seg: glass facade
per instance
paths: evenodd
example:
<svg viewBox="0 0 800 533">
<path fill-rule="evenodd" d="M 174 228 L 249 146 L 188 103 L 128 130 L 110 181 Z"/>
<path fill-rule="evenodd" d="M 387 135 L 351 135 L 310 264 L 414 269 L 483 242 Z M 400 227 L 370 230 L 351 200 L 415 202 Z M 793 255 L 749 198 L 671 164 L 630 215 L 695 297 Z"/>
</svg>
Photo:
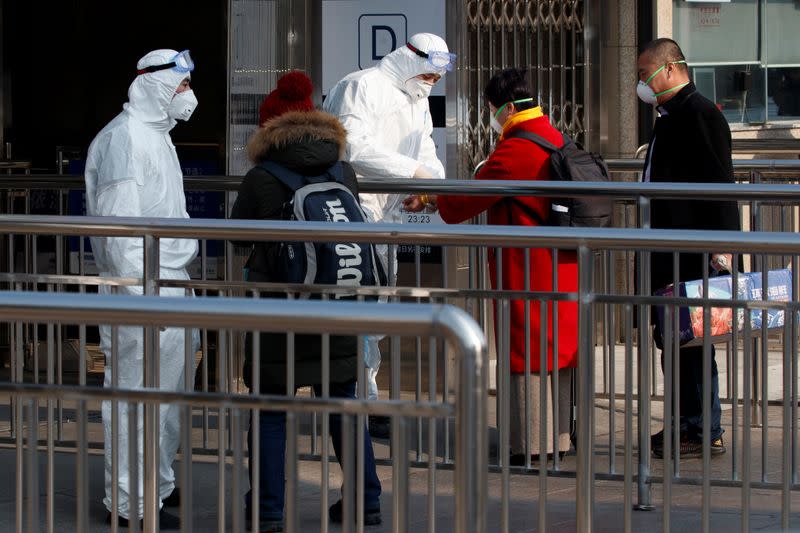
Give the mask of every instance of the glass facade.
<svg viewBox="0 0 800 533">
<path fill-rule="evenodd" d="M 692 0 L 673 0 L 673 35 L 685 53 L 694 79 L 701 93 L 716 103 L 731 124 L 763 124 L 767 122 L 800 121 L 800 0 L 732 0 L 725 2 L 715 2 Z"/>
<path fill-rule="evenodd" d="M 230 112 L 227 171 L 229 175 L 245 175 L 252 164 L 247 160 L 245 148 L 251 133 L 259 127 L 259 107 L 265 96 L 274 87 L 281 72 L 278 66 L 278 49 L 276 32 L 267 30 L 278 25 L 276 2 L 269 0 L 232 0 L 230 28 L 231 35 L 230 44 L 232 48 L 229 60 L 230 92 Z"/>
</svg>

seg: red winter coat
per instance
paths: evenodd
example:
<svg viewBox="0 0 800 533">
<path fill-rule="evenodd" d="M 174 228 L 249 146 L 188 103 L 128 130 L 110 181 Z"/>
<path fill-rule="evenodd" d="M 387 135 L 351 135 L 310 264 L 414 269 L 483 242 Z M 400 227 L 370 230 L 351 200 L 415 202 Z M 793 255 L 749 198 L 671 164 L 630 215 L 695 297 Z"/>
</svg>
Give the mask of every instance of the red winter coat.
<svg viewBox="0 0 800 533">
<path fill-rule="evenodd" d="M 437 199 L 441 216 L 448 223 L 459 223 L 488 210 L 488 225 L 539 226 L 537 220 L 516 202 L 521 202 L 541 220 L 546 220 L 551 201 L 544 197 L 519 197 L 511 202 L 509 197 L 440 195 Z M 494 151 L 475 178 L 481 180 L 550 180 L 549 153 L 526 139 L 511 138 L 499 141 Z M 577 361 L 578 320 L 576 302 L 559 302 L 557 307 L 558 319 L 558 368 L 576 367 Z M 512 299 L 510 309 L 511 373 L 524 374 L 525 338 L 525 301 Z M 502 248 L 502 288 L 506 290 L 525 290 L 525 254 L 523 248 Z M 552 254 L 550 249 L 532 248 L 530 252 L 530 291 L 552 291 Z M 570 250 L 560 250 L 558 254 L 558 292 L 577 292 L 578 273 L 576 252 Z M 558 147 L 563 144 L 561 133 L 551 126 L 547 117 L 541 116 L 510 126 L 504 131 L 505 136 L 519 129 L 538 134 Z M 540 366 L 540 300 L 530 300 L 530 369 L 538 373 Z M 553 367 L 552 302 L 547 304 L 547 321 L 548 371 Z M 492 286 L 496 288 L 496 265 L 494 248 L 490 248 L 489 259 Z"/>
</svg>

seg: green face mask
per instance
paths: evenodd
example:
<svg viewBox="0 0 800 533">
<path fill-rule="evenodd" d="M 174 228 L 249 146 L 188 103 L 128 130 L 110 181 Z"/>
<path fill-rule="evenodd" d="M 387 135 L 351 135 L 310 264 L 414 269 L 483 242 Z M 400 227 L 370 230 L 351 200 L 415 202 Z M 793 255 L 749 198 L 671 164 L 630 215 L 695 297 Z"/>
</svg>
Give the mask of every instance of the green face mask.
<svg viewBox="0 0 800 533">
<path fill-rule="evenodd" d="M 676 61 L 669 62 L 663 65 L 652 74 L 644 83 L 644 84 L 649 86 L 650 82 L 662 71 L 665 69 L 668 64 L 686 64 L 686 60 L 682 60 Z M 687 82 L 671 88 L 654 94 L 657 97 L 680 89 L 689 84 Z"/>
</svg>

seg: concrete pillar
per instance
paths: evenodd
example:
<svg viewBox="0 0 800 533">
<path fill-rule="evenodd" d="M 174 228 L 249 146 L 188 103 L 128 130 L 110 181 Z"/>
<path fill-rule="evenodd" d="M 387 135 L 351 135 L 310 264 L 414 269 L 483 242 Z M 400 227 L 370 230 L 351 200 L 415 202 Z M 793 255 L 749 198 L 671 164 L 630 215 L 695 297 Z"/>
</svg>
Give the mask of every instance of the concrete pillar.
<svg viewBox="0 0 800 533">
<path fill-rule="evenodd" d="M 638 49 L 636 25 L 637 0 L 619 0 L 618 2 L 604 3 L 602 12 L 601 47 L 601 66 L 600 105 L 594 107 L 601 112 L 601 139 L 600 150 L 606 158 L 634 157 L 638 145 L 637 132 L 638 102 L 635 89 L 637 71 L 636 64 Z"/>
<path fill-rule="evenodd" d="M 600 113 L 601 136 L 600 151 L 605 158 L 622 158 L 635 157 L 639 143 L 638 111 L 639 105 L 636 93 L 638 44 L 637 17 L 637 0 L 620 0 L 616 2 L 603 2 L 601 29 L 601 56 L 599 105 L 594 106 Z M 614 253 L 611 262 L 613 287 L 617 293 L 628 293 L 633 283 L 631 273 L 633 267 L 632 254 Z M 635 214 L 631 208 L 618 208 L 613 225 L 620 227 L 635 226 Z M 617 174 L 612 177 L 617 181 L 632 181 L 636 179 L 636 174 Z M 621 316 L 617 316 L 616 324 L 620 324 Z"/>
<path fill-rule="evenodd" d="M 673 22 L 672 18 L 673 10 L 673 0 L 655 0 L 654 21 L 655 36 L 658 38 L 672 38 L 673 34 Z"/>
</svg>

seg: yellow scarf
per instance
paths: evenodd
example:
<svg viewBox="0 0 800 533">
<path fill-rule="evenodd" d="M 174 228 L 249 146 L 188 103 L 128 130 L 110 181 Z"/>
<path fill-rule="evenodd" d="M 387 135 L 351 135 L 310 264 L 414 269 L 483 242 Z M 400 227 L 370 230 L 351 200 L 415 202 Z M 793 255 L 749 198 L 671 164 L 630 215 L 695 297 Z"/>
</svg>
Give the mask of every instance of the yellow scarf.
<svg viewBox="0 0 800 533">
<path fill-rule="evenodd" d="M 504 140 L 505 132 L 519 124 L 526 121 L 544 116 L 540 105 L 536 107 L 517 112 L 507 119 L 503 127 L 503 133 L 498 140 Z"/>
</svg>

